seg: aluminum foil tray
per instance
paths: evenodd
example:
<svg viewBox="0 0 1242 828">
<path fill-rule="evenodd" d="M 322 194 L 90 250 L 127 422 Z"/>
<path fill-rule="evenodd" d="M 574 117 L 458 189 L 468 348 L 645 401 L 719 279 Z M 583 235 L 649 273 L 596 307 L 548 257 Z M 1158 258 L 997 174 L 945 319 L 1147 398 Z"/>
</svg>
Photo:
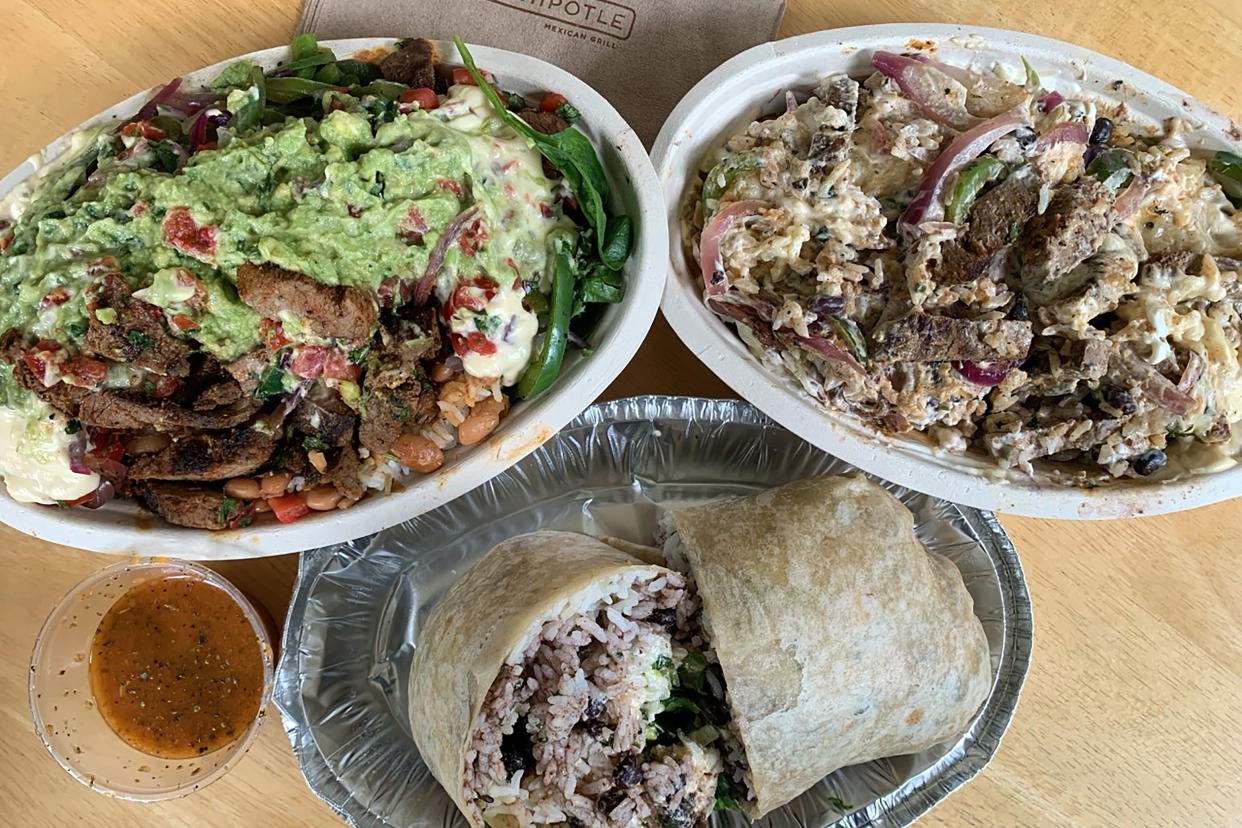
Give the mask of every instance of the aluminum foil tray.
<svg viewBox="0 0 1242 828">
<path fill-rule="evenodd" d="M 445 588 L 480 555 L 503 538 L 543 527 L 612 535 L 648 543 L 662 505 L 682 504 L 766 488 L 814 474 L 851 472 L 851 466 L 809 445 L 746 403 L 730 400 L 649 396 L 596 404 L 521 462 L 476 489 L 432 511 L 369 537 L 304 553 L 287 623 L 274 697 L 310 788 L 348 821 L 361 828 L 455 828 L 467 825 L 420 759 L 407 720 L 406 678 L 420 624 Z M 929 750 L 840 769 L 802 796 L 756 823 L 769 828 L 906 826 L 981 770 L 993 755 L 1014 712 L 1032 648 L 1032 608 L 1017 553 L 993 514 L 941 501 L 880 480 L 913 511 L 919 538 L 931 549 L 950 557 L 961 570 L 990 643 L 994 680 L 990 696 L 964 734 Z M 749 820 L 735 813 L 714 817 L 713 826 L 745 826 Z"/>
</svg>

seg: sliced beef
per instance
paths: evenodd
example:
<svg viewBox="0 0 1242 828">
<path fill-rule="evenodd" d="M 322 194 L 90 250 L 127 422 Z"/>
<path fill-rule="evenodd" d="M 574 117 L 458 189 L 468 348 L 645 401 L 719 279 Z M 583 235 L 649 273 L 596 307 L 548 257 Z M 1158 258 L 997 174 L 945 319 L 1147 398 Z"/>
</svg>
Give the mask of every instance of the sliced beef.
<svg viewBox="0 0 1242 828">
<path fill-rule="evenodd" d="M 233 516 L 234 502 L 217 489 L 186 484 L 139 480 L 132 483 L 131 493 L 145 507 L 170 523 L 186 527 L 217 530 L 226 528 L 228 522 Z"/>
<path fill-rule="evenodd" d="M 376 346 L 368 356 L 362 391 L 364 407 L 358 429 L 358 441 L 373 453 L 379 455 L 387 454 L 396 438 L 404 431 L 432 420 L 438 414 L 437 395 L 419 359 L 425 355 L 423 346 L 411 346 L 408 340 L 394 337 L 388 344 Z"/>
<path fill-rule="evenodd" d="M 1058 190 L 1043 213 L 1037 216 L 1026 225 L 1018 244 L 1021 266 L 1021 281 L 1024 292 L 1035 304 L 1044 304 L 1062 298 L 1075 289 L 1072 279 L 1067 280 L 1066 276 L 1097 250 L 1113 223 L 1112 206 L 1116 197 L 1111 189 L 1092 177 L 1083 176 Z"/>
<path fill-rule="evenodd" d="M 547 134 L 555 134 L 569 127 L 569 123 L 554 112 L 549 112 L 527 107 L 516 113 L 535 130 Z"/>
<path fill-rule="evenodd" d="M 168 329 L 163 312 L 159 307 L 132 297 L 129 286 L 119 274 L 109 274 L 103 278 L 94 294 L 93 305 L 94 312 L 89 315 L 89 327 L 83 345 L 85 351 L 96 356 L 128 364 L 133 367 L 166 376 L 185 377 L 190 373 L 189 356 L 191 349 L 189 344 L 172 336 Z M 107 324 L 99 319 L 100 311 L 115 313 L 115 320 Z"/>
<path fill-rule="evenodd" d="M 22 343 L 22 333 L 14 327 L 0 335 L 0 359 L 12 365 L 14 378 L 21 386 L 31 391 L 54 409 L 70 417 L 77 417 L 82 399 L 88 394 L 88 389 L 59 382 L 49 387 L 44 385 L 41 378 L 35 375 L 24 360 L 25 349 Z"/>
<path fill-rule="evenodd" d="M 253 395 L 259 386 L 260 380 L 269 363 L 271 352 L 260 348 L 245 354 L 224 366 L 225 371 L 236 380 L 245 396 Z"/>
<path fill-rule="evenodd" d="M 1007 466 L 1020 466 L 1033 460 L 1071 450 L 1088 451 L 1101 443 L 1110 435 L 1118 430 L 1122 424 L 1116 419 L 1091 420 L 1067 419 L 1053 424 L 1027 428 L 1012 432 L 1000 432 L 983 435 L 983 443 L 994 458 Z"/>
<path fill-rule="evenodd" d="M 810 139 L 807 160 L 817 163 L 825 167 L 832 167 L 847 156 L 855 127 L 860 84 L 847 76 L 839 75 L 826 80 L 816 91 L 817 96 L 830 109 L 825 113 L 826 117 L 816 128 Z"/>
<path fill-rule="evenodd" d="M 359 500 L 365 493 L 365 488 L 359 477 L 361 462 L 355 450 L 350 444 L 343 447 L 325 475 L 325 482 L 331 483 L 341 493 L 352 500 Z"/>
<path fill-rule="evenodd" d="M 134 480 L 158 479 L 163 480 L 207 481 L 222 480 L 253 473 L 265 465 L 273 455 L 277 444 L 276 437 L 247 426 L 220 432 L 195 434 L 174 441 L 161 451 L 138 458 L 130 468 L 130 478 Z"/>
<path fill-rule="evenodd" d="M 401 364 L 411 367 L 423 360 L 435 357 L 441 349 L 440 327 L 433 308 L 426 307 L 407 313 L 403 307 L 403 314 L 386 322 L 384 332 L 387 342 L 385 349 L 392 359 L 398 360 Z"/>
<path fill-rule="evenodd" d="M 167 400 L 150 400 L 122 391 L 92 391 L 83 397 L 77 416 L 83 423 L 112 429 L 139 430 L 150 428 L 161 430 L 219 430 L 233 427 L 245 422 L 258 410 L 258 400 L 246 399 L 232 405 L 205 411 L 193 411 Z"/>
<path fill-rule="evenodd" d="M 242 400 L 245 394 L 239 382 L 230 376 L 220 378 L 206 386 L 193 397 L 192 408 L 197 411 L 209 411 L 224 406 L 230 406 Z"/>
<path fill-rule="evenodd" d="M 346 446 L 352 442 L 358 419 L 356 412 L 344 403 L 337 392 L 318 382 L 298 405 L 290 416 L 288 423 L 304 434 L 314 436 L 329 446 Z"/>
<path fill-rule="evenodd" d="M 241 300 L 266 317 L 276 319 L 283 310 L 293 314 L 303 321 L 310 333 L 320 337 L 363 340 L 369 337 L 377 319 L 375 296 L 357 287 L 322 284 L 309 276 L 270 265 L 255 265 L 246 262 L 237 271 L 237 287 Z"/>
<path fill-rule="evenodd" d="M 1138 272 L 1138 259 L 1134 251 L 1117 236 L 1111 234 L 1101 246 L 1099 251 L 1062 278 L 1062 286 L 1069 291 L 1063 298 L 1038 310 L 1038 317 L 1046 326 L 1059 323 L 1077 330 L 1085 330 L 1093 318 L 1116 309 L 1124 297 L 1139 290 L 1134 280 Z"/>
<path fill-rule="evenodd" d="M 972 207 L 968 225 L 960 236 L 942 247 L 940 263 L 932 270 L 933 277 L 940 285 L 953 285 L 971 281 L 980 277 L 986 271 L 994 256 L 1016 239 L 1021 229 L 1036 213 L 1041 185 L 1040 178 L 1027 167 L 1016 171 L 981 196 Z"/>
<path fill-rule="evenodd" d="M 434 88 L 436 84 L 435 63 L 435 53 L 433 45 L 425 39 L 408 39 L 400 49 L 385 57 L 380 64 L 381 73 L 385 79 L 417 88 L 424 87 Z"/>
<path fill-rule="evenodd" d="M 874 346 L 871 356 L 879 362 L 927 362 L 951 360 L 987 362 L 1023 359 L 1028 355 L 1032 338 L 1032 329 L 1029 322 L 1012 320 L 975 320 L 918 314 L 882 324 L 873 332 Z"/>
</svg>

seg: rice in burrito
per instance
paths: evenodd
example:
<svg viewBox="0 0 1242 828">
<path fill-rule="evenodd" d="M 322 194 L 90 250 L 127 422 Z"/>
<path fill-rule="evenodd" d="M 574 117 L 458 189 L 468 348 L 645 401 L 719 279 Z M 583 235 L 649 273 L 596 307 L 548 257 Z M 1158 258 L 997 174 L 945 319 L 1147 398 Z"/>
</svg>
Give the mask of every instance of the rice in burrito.
<svg viewBox="0 0 1242 828">
<path fill-rule="evenodd" d="M 755 817 L 787 802 L 839 766 L 919 749 L 958 733 L 986 695 L 989 678 L 987 643 L 955 566 L 917 544 L 909 511 L 882 489 L 861 478 L 816 478 L 750 497 L 722 501 L 666 515 L 663 543 L 673 569 L 655 549 L 561 532 L 537 532 L 503 541 L 458 580 L 436 607 L 422 630 L 411 673 L 410 719 L 423 758 L 473 826 L 651 826 L 689 828 L 702 825 L 715 809 L 740 808 Z"/>
</svg>

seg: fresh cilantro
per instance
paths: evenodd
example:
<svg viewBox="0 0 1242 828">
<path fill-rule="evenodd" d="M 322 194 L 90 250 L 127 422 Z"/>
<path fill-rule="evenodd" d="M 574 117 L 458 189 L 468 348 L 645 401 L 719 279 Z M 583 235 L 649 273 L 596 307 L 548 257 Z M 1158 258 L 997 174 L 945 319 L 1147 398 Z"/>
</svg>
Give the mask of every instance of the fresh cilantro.
<svg viewBox="0 0 1242 828">
<path fill-rule="evenodd" d="M 680 695 L 672 695 L 663 701 L 662 712 L 689 711 L 693 713 L 700 713 L 701 709 L 697 703 L 688 697 Z"/>
<path fill-rule="evenodd" d="M 732 783 L 725 771 L 717 776 L 717 781 L 714 806 L 713 810 L 728 810 L 739 809 L 741 806 L 735 794 Z"/>
<path fill-rule="evenodd" d="M 84 321 L 80 320 L 76 320 L 65 324 L 65 331 L 74 339 L 80 339 L 86 335 L 88 331 L 88 324 Z"/>
<path fill-rule="evenodd" d="M 303 447 L 309 451 L 323 451 L 332 447 L 323 438 L 316 434 L 312 435 L 305 435 L 302 442 Z"/>
<path fill-rule="evenodd" d="M 151 335 L 139 330 L 130 330 L 127 335 L 130 342 L 141 351 L 150 351 L 153 347 L 153 341 Z"/>
<path fill-rule="evenodd" d="M 366 358 L 370 351 L 371 347 L 370 343 L 369 343 L 348 352 L 348 358 L 351 363 L 360 364 Z"/>
<path fill-rule="evenodd" d="M 180 165 L 181 157 L 176 151 L 170 141 L 154 141 L 149 144 L 154 156 L 157 168 L 163 172 L 174 173 Z"/>
<path fill-rule="evenodd" d="M 1021 224 L 1016 221 L 1011 221 L 1009 225 L 1004 239 L 1006 244 L 1013 243 L 1019 237 L 1021 230 Z"/>
<path fill-rule="evenodd" d="M 841 813 L 847 813 L 853 810 L 853 806 L 847 803 L 838 796 L 831 796 L 828 800 L 829 804 Z"/>
<path fill-rule="evenodd" d="M 519 111 L 528 107 L 528 104 L 524 97 L 516 93 L 509 92 L 505 94 L 505 103 L 508 110 L 515 112 Z"/>
<path fill-rule="evenodd" d="M 571 104 L 567 102 L 561 104 L 556 108 L 555 113 L 568 123 L 572 124 L 581 118 L 581 114 L 579 110 Z"/>
<path fill-rule="evenodd" d="M 489 337 L 496 332 L 500 325 L 501 321 L 501 316 L 497 315 L 494 316 L 486 313 L 477 313 L 474 317 L 474 323 L 478 331 Z"/>
<path fill-rule="evenodd" d="M 222 525 L 227 525 L 232 518 L 234 511 L 238 505 L 237 501 L 231 498 L 226 497 L 220 503 L 217 511 L 218 523 Z"/>
<path fill-rule="evenodd" d="M 285 372 L 276 366 L 269 366 L 262 375 L 256 391 L 257 395 L 265 398 L 275 396 L 284 392 L 284 384 Z"/>
<path fill-rule="evenodd" d="M 238 523 L 239 528 L 246 528 L 253 524 L 253 518 L 250 516 L 246 516 L 241 519 Z"/>
<path fill-rule="evenodd" d="M 671 673 L 674 663 L 670 656 L 662 655 L 653 660 L 653 670 L 659 673 L 666 674 Z"/>
</svg>

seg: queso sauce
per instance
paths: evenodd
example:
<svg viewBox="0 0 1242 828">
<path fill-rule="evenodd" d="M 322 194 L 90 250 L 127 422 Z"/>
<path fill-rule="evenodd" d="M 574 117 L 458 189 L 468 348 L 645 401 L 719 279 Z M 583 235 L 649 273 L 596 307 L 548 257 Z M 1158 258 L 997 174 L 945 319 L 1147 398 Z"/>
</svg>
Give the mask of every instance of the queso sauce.
<svg viewBox="0 0 1242 828">
<path fill-rule="evenodd" d="M 243 610 L 227 593 L 211 584 L 193 577 L 171 576 L 138 584 L 125 593 L 102 618 L 93 639 L 89 664 L 90 684 L 98 709 L 112 730 L 134 749 L 163 758 L 191 758 L 224 747 L 243 735 L 257 716 L 264 686 L 263 659 L 259 641 Z"/>
</svg>

